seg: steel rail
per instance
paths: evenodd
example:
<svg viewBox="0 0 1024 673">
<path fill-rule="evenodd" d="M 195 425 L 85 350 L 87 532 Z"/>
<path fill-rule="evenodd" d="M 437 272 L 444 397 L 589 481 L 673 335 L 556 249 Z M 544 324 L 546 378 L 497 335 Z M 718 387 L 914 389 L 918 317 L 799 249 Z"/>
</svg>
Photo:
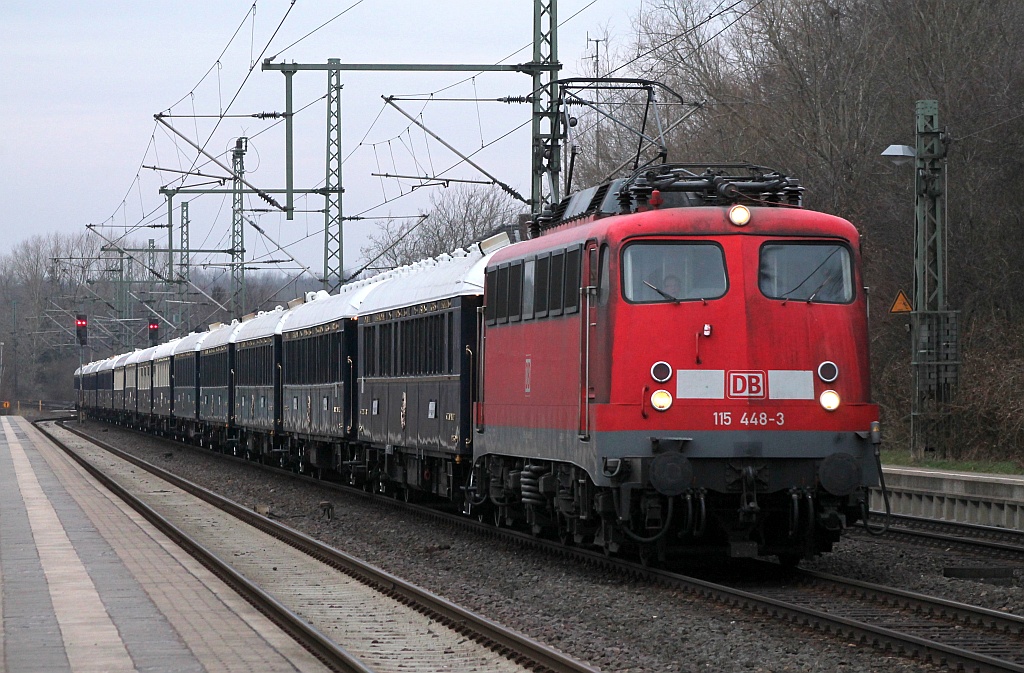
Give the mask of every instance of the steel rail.
<svg viewBox="0 0 1024 673">
<path fill-rule="evenodd" d="M 124 488 L 50 432 L 40 423 L 34 423 L 36 427 L 52 442 L 79 464 L 106 488 L 130 506 L 176 544 L 200 562 L 237 593 L 331 669 L 345 673 L 374 673 L 373 669 L 369 668 L 358 659 L 238 572 L 231 566 Z M 63 425 L 67 430 L 96 444 L 100 443 Z M 128 458 L 121 451 L 112 452 L 138 466 L 139 461 Z"/>
<path fill-rule="evenodd" d="M 463 608 L 445 599 L 346 553 L 328 546 L 300 532 L 266 517 L 105 442 L 82 432 L 72 425 L 60 424 L 64 429 L 159 477 L 248 524 L 335 568 L 392 598 L 427 613 L 450 628 L 513 660 L 530 662 L 534 670 L 556 673 L 598 673 L 595 669 L 537 641 Z"/>
<path fill-rule="evenodd" d="M 607 556 L 599 552 L 565 545 L 508 528 L 498 528 L 467 517 L 424 508 L 399 500 L 304 476 L 200 448 L 173 442 L 178 447 L 184 446 L 214 457 L 236 460 L 261 467 L 285 477 L 311 482 L 359 497 L 370 498 L 391 507 L 417 512 L 455 526 L 482 532 L 496 538 L 510 540 L 565 557 L 569 557 L 685 592 L 704 600 L 710 599 L 729 607 L 744 609 L 887 651 L 949 667 L 953 670 L 980 673 L 1024 673 L 1024 666 L 1004 659 L 818 609 L 767 595 L 771 590 L 742 589 Z M 912 605 L 922 614 L 967 625 L 996 624 L 996 630 L 1017 635 L 1024 633 L 1024 618 L 946 600 L 809 571 L 798 571 L 797 576 L 846 587 L 846 594 L 859 594 L 864 600 L 904 607 Z M 84 434 L 88 439 L 101 445 L 106 443 Z M 778 570 L 778 565 L 763 563 L 764 567 Z M 841 594 L 844 589 L 832 589 Z M 1024 641 L 1019 650 L 1024 651 Z"/>
<path fill-rule="evenodd" d="M 924 545 L 932 546 L 952 544 L 999 558 L 1008 558 L 1019 559 L 1024 556 L 1024 531 L 997 527 L 894 514 L 889 532 L 893 536 L 910 538 Z"/>
</svg>

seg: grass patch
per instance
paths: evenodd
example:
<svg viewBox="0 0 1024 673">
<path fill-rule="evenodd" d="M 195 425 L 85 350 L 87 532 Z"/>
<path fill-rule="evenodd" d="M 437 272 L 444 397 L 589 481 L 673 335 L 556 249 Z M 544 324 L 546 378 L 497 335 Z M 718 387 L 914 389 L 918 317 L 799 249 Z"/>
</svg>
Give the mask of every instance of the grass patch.
<svg viewBox="0 0 1024 673">
<path fill-rule="evenodd" d="M 1000 461 L 975 459 L 951 460 L 943 460 L 926 457 L 919 461 L 912 460 L 909 451 L 901 450 L 882 450 L 881 455 L 883 466 L 899 466 L 997 474 L 1006 474 L 1021 475 L 1024 471 L 1021 465 L 1014 461 L 1004 460 Z"/>
</svg>

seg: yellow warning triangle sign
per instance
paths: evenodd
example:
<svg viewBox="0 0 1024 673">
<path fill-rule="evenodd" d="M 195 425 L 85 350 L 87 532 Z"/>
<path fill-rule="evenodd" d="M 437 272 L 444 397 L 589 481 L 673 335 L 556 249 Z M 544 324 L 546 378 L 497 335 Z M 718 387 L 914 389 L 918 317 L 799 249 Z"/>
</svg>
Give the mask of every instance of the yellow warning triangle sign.
<svg viewBox="0 0 1024 673">
<path fill-rule="evenodd" d="M 913 308 L 909 300 L 904 291 L 900 290 L 890 309 L 890 313 L 901 313 L 912 312 Z"/>
</svg>

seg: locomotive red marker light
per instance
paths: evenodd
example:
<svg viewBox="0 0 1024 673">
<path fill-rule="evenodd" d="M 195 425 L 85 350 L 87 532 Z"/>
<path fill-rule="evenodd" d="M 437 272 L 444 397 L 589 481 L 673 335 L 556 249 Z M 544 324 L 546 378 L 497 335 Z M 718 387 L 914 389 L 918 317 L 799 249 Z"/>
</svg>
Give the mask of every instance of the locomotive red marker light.
<svg viewBox="0 0 1024 673">
<path fill-rule="evenodd" d="M 668 381 L 672 374 L 672 368 L 667 362 L 659 361 L 654 364 L 651 369 L 651 375 L 654 380 L 660 383 Z"/>
<path fill-rule="evenodd" d="M 731 223 L 737 226 L 744 226 L 748 224 L 751 218 L 751 212 L 747 207 L 740 204 L 735 204 L 729 209 L 728 216 Z"/>
<path fill-rule="evenodd" d="M 830 361 L 825 361 L 819 365 L 817 372 L 819 377 L 823 382 L 828 383 L 835 381 L 838 376 L 838 368 L 836 364 Z"/>
</svg>

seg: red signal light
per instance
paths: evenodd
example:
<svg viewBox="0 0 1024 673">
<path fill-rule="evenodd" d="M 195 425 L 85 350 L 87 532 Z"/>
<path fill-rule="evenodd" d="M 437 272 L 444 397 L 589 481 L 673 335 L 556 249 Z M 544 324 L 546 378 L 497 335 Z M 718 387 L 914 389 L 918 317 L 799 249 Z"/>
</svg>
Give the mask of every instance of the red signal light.
<svg viewBox="0 0 1024 673">
<path fill-rule="evenodd" d="M 76 338 L 79 345 L 86 345 L 88 340 L 87 328 L 88 324 L 87 317 L 85 314 L 76 314 Z"/>
</svg>

